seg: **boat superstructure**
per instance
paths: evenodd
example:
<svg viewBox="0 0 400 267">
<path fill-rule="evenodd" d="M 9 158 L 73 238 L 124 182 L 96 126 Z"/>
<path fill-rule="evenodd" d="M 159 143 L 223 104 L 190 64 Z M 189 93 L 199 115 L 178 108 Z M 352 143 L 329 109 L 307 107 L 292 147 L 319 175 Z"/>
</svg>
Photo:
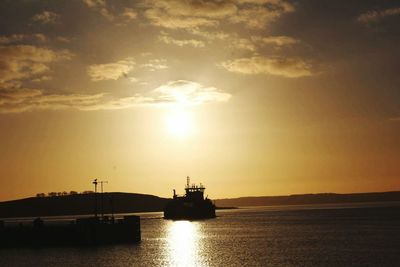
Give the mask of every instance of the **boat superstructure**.
<svg viewBox="0 0 400 267">
<path fill-rule="evenodd" d="M 190 179 L 191 178 L 187 177 L 187 183 L 185 187 L 185 195 L 181 196 L 177 195 L 175 190 L 173 190 L 173 199 L 169 202 L 167 204 L 164 210 L 164 218 L 169 219 L 201 219 L 212 218 L 216 217 L 215 210 L 215 206 L 212 202 L 208 197 L 204 198 L 205 187 L 200 183 L 200 185 L 190 184 Z"/>
</svg>

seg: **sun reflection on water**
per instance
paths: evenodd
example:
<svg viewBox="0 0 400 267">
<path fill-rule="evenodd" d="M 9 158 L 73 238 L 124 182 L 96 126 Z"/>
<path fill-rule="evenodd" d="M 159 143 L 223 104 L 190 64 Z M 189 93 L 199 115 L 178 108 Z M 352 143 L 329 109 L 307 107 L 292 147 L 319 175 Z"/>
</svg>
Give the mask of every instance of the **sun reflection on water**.
<svg viewBox="0 0 400 267">
<path fill-rule="evenodd" d="M 195 222 L 183 221 L 175 221 L 169 225 L 167 237 L 168 243 L 169 265 L 172 266 L 207 266 L 207 265 L 202 258 L 201 253 L 201 229 L 199 224 Z"/>
</svg>

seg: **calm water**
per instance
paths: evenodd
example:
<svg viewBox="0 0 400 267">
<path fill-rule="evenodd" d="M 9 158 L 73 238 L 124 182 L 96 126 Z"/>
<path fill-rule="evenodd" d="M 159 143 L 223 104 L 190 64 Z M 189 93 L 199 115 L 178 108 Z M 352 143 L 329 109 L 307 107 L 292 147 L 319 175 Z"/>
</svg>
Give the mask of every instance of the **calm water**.
<svg viewBox="0 0 400 267">
<path fill-rule="evenodd" d="M 400 203 L 389 204 L 366 204 L 347 206 L 310 206 L 258 208 L 218 211 L 218 218 L 196 222 L 163 220 L 161 213 L 142 214 L 142 243 L 135 245 L 120 245 L 92 248 L 54 248 L 32 249 L 0 249 L 0 266 L 400 266 Z"/>
</svg>

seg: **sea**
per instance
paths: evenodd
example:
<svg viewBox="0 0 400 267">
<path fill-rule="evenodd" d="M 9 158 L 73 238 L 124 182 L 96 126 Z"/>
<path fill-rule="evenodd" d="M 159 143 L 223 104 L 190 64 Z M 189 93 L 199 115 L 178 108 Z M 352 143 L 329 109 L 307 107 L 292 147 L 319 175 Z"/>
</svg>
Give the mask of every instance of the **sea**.
<svg viewBox="0 0 400 267">
<path fill-rule="evenodd" d="M 400 266 L 400 203 L 396 202 L 330 205 L 313 205 L 262 207 L 248 207 L 217 211 L 217 218 L 198 221 L 177 221 L 165 220 L 162 213 L 141 213 L 142 242 L 135 244 L 112 245 L 93 247 L 73 247 L 21 249 L 4 248 L 0 250 L 0 266 L 55 266 L 59 267 L 66 266 L 194 266 L 368 266 Z"/>
</svg>

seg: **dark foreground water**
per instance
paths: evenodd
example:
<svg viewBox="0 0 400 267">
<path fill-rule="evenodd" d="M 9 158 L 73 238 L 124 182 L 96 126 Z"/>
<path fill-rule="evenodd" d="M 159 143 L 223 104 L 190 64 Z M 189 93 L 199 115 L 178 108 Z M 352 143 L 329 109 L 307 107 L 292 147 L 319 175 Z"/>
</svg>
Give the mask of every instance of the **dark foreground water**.
<svg viewBox="0 0 400 267">
<path fill-rule="evenodd" d="M 0 266 L 400 266 L 400 203 L 390 204 L 362 204 L 347 206 L 309 206 L 258 208 L 218 211 L 216 219 L 193 222 L 185 221 L 170 221 L 162 219 L 162 213 L 154 213 L 142 214 L 142 243 L 134 245 L 118 245 L 90 248 L 53 248 L 31 249 L 0 249 Z"/>
</svg>

